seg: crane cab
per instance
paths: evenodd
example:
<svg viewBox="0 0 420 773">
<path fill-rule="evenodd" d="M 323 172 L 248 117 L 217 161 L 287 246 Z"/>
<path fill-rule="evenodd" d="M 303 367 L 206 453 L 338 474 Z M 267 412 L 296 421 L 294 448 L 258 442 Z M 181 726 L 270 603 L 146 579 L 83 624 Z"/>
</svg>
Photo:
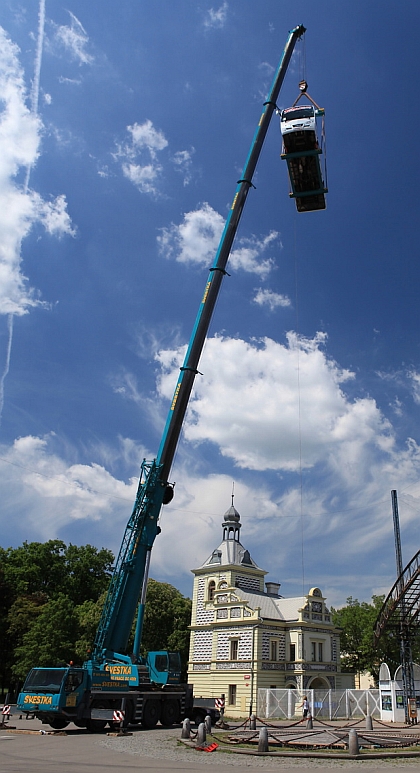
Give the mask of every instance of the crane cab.
<svg viewBox="0 0 420 773">
<path fill-rule="evenodd" d="M 318 142 L 316 121 L 317 117 L 324 114 L 323 110 L 312 105 L 295 105 L 282 111 L 280 115 L 280 126 L 283 143 L 283 150 L 281 158 L 286 160 L 288 169 L 291 187 L 290 197 L 295 198 L 298 212 L 304 212 L 326 209 L 325 193 L 328 191 L 323 182 L 320 158 L 322 151 Z"/>
</svg>

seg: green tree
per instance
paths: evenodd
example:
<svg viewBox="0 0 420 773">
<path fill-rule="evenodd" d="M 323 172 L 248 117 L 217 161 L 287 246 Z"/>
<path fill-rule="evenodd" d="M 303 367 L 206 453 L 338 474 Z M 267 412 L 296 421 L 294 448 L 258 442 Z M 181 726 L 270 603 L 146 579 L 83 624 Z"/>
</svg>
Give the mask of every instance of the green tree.
<svg viewBox="0 0 420 773">
<path fill-rule="evenodd" d="M 24 594 L 45 593 L 51 598 L 58 592 L 62 592 L 66 577 L 65 560 L 64 554 L 66 547 L 65 543 L 60 540 L 50 540 L 45 543 L 34 542 L 30 543 L 26 542 L 17 548 L 8 548 L 3 554 L 3 563 L 6 580 L 13 589 L 15 598 Z"/>
<path fill-rule="evenodd" d="M 369 671 L 377 681 L 379 674 L 379 668 L 382 661 L 387 662 L 392 671 L 399 665 L 400 661 L 398 638 L 393 631 L 385 632 L 378 643 L 374 643 L 374 626 L 385 597 L 373 595 L 372 603 L 360 602 L 350 596 L 347 600 L 347 605 L 339 609 L 332 608 L 332 618 L 335 625 L 341 629 L 340 641 L 342 670 L 350 673 Z"/>
<path fill-rule="evenodd" d="M 22 644 L 15 649 L 15 662 L 13 668 L 14 675 L 20 679 L 24 679 L 29 671 L 34 666 L 45 667 L 49 666 L 54 667 L 61 665 L 75 659 L 75 643 L 79 630 L 79 621 L 72 602 L 65 594 L 58 594 L 57 598 L 49 600 L 42 608 L 40 612 L 32 622 L 22 638 Z"/>
<path fill-rule="evenodd" d="M 147 595 L 142 642 L 142 654 L 160 649 L 180 652 L 183 679 L 187 678 L 186 674 L 189 651 L 191 612 L 192 603 L 190 599 L 185 597 L 172 585 L 148 579 Z"/>
<path fill-rule="evenodd" d="M 2 635 L 2 655 L 0 671 L 3 689 L 8 689 L 12 673 L 22 673 L 23 668 L 22 663 L 28 661 L 23 656 L 22 648 L 25 635 L 32 636 L 36 620 L 41 614 L 48 617 L 52 612 L 52 607 L 48 605 L 50 601 L 60 599 L 64 596 L 70 601 L 75 609 L 86 601 L 95 603 L 100 595 L 108 587 L 113 561 L 113 552 L 103 548 L 99 550 L 91 545 L 82 546 L 68 545 L 60 540 L 50 540 L 44 543 L 34 542 L 25 542 L 17 548 L 0 549 L 0 620 Z M 73 650 L 76 640 L 85 634 L 81 623 L 73 641 Z"/>
<path fill-rule="evenodd" d="M 5 577 L 4 562 L 5 550 L 0 547 L 0 636 L 2 652 L 2 656 L 0 659 L 0 699 L 3 697 L 9 688 L 11 669 L 13 661 L 13 640 L 8 629 L 8 616 L 10 608 L 12 605 L 14 596 L 13 589 Z"/>
<path fill-rule="evenodd" d="M 79 626 L 79 632 L 78 637 L 75 643 L 75 650 L 78 661 L 82 662 L 88 658 L 92 650 L 96 632 L 102 612 L 107 592 L 103 592 L 96 602 L 87 599 L 83 604 L 77 606 L 75 610 L 78 618 Z"/>
<path fill-rule="evenodd" d="M 9 685 L 12 676 L 22 680 L 33 666 L 54 666 L 70 660 L 83 662 L 91 649 L 101 614 L 112 569 L 113 555 L 109 550 L 86 546 L 65 545 L 61 540 L 51 540 L 45 543 L 25 543 L 18 548 L 0 549 L 0 620 L 2 627 L 3 656 L 1 661 L 5 686 Z M 165 649 L 180 651 L 183 669 L 186 673 L 190 635 L 191 601 L 169 584 L 150 580 L 144 622 L 143 651 Z"/>
<path fill-rule="evenodd" d="M 103 548 L 99 550 L 91 545 L 79 546 L 70 544 L 64 551 L 67 581 L 65 591 L 75 604 L 81 604 L 87 600 L 96 601 L 101 594 L 107 589 L 111 575 L 114 558 L 113 554 L 110 550 Z"/>
</svg>

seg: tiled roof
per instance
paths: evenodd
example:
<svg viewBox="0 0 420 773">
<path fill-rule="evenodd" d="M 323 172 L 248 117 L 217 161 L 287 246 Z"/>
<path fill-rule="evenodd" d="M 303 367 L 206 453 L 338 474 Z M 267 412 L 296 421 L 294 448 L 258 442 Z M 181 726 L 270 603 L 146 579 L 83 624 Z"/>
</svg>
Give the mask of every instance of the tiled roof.
<svg viewBox="0 0 420 773">
<path fill-rule="evenodd" d="M 248 567 L 259 569 L 256 563 L 254 562 L 249 553 L 240 542 L 232 539 L 228 539 L 223 541 L 219 546 L 206 560 L 200 568 L 209 566 L 213 566 L 217 567 L 218 564 L 223 566 L 230 565 Z"/>
<path fill-rule="evenodd" d="M 307 600 L 306 597 L 284 598 L 278 598 L 262 593 L 249 592 L 237 587 L 234 592 L 242 599 L 248 602 L 249 607 L 254 610 L 260 606 L 260 614 L 262 618 L 282 621 L 293 621 L 299 618 L 298 610 L 304 606 Z"/>
</svg>

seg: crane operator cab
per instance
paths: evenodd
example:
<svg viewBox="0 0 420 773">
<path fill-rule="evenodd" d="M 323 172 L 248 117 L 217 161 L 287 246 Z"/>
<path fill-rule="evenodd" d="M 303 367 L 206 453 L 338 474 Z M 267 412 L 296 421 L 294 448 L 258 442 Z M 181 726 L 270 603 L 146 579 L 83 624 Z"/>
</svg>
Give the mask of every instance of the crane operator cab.
<svg viewBox="0 0 420 773">
<path fill-rule="evenodd" d="M 324 110 L 314 104 L 294 105 L 281 111 L 280 116 L 280 123 L 283 145 L 281 158 L 286 160 L 288 168 L 291 187 L 290 197 L 296 199 L 296 205 L 298 212 L 305 212 L 326 209 L 325 194 L 328 190 L 324 184 L 320 162 L 321 149 L 318 141 L 317 130 L 317 116 L 324 116 Z"/>
</svg>

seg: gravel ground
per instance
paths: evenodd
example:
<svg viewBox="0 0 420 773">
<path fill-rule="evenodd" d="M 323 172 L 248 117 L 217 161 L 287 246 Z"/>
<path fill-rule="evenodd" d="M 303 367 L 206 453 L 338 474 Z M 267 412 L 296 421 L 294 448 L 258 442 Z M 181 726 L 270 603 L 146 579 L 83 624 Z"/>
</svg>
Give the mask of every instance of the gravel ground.
<svg viewBox="0 0 420 773">
<path fill-rule="evenodd" d="M 377 769 L 379 765 L 385 770 L 408 768 L 414 770 L 414 765 L 418 771 L 420 764 L 420 758 L 410 759 L 366 761 L 348 760 L 333 760 L 306 758 L 300 759 L 291 757 L 281 758 L 250 756 L 232 753 L 227 754 L 218 751 L 211 753 L 196 752 L 194 749 L 190 749 L 179 743 L 181 732 L 181 728 L 163 729 L 157 728 L 151 731 L 135 731 L 132 736 L 120 737 L 108 737 L 100 740 L 100 744 L 117 752 L 123 752 L 128 754 L 182 762 L 189 762 L 196 761 L 199 754 L 200 763 L 214 766 L 221 765 L 275 769 L 294 766 L 304 769 L 347 768 L 355 768 L 368 770 L 372 767 Z"/>
</svg>

